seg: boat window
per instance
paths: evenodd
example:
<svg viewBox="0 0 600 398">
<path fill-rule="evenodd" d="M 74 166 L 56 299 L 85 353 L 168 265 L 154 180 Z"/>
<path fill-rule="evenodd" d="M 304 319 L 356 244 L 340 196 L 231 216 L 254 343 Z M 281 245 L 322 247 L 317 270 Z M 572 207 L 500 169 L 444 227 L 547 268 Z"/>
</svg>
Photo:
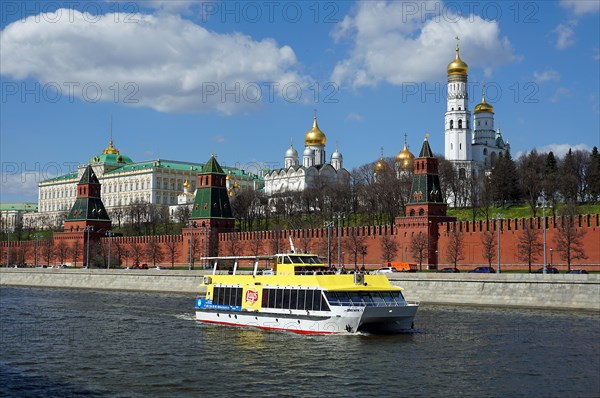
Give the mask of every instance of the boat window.
<svg viewBox="0 0 600 398">
<path fill-rule="evenodd" d="M 385 301 L 384 300 L 379 293 L 380 292 L 371 292 L 371 297 L 375 306 L 381 306 L 385 305 Z"/>
<path fill-rule="evenodd" d="M 298 289 L 292 289 L 290 293 L 290 309 L 298 309 L 297 301 L 298 297 Z"/>
<path fill-rule="evenodd" d="M 283 302 L 283 289 L 277 289 L 276 292 L 276 298 L 274 304 L 273 302 L 273 307 L 276 308 L 282 308 Z"/>
<path fill-rule="evenodd" d="M 359 292 L 359 294 L 364 303 L 368 306 L 373 306 L 373 301 L 369 292 Z"/>
<path fill-rule="evenodd" d="M 326 295 L 328 300 L 331 306 L 332 305 L 337 306 L 341 305 L 341 302 L 336 292 L 326 292 Z"/>
<path fill-rule="evenodd" d="M 264 289 L 262 293 L 262 302 L 261 306 L 264 308 L 268 308 L 269 306 L 269 293 L 270 289 Z"/>
<path fill-rule="evenodd" d="M 313 310 L 313 290 L 307 290 L 306 292 L 305 305 L 305 309 L 308 310 Z"/>
<path fill-rule="evenodd" d="M 284 256 L 283 259 L 283 264 L 290 264 L 292 263 L 289 257 L 288 256 Z"/>
<path fill-rule="evenodd" d="M 306 294 L 306 290 L 302 289 L 301 288 L 298 292 L 298 302 L 297 309 L 305 310 L 305 302 Z"/>
<path fill-rule="evenodd" d="M 290 309 L 290 301 L 291 289 L 284 289 L 283 292 L 283 301 L 282 308 L 285 309 Z"/>
<path fill-rule="evenodd" d="M 361 300 L 360 294 L 357 292 L 349 292 L 349 294 L 351 301 L 354 306 L 364 306 L 365 303 Z"/>
<path fill-rule="evenodd" d="M 290 258 L 292 263 L 297 264 L 304 264 L 301 257 L 296 255 L 290 255 L 289 258 Z"/>
<path fill-rule="evenodd" d="M 213 291 L 213 304 L 231 306 L 241 306 L 242 298 L 242 287 L 215 287 Z"/>
<path fill-rule="evenodd" d="M 318 291 L 318 292 L 320 299 L 320 310 L 323 311 L 330 311 L 330 309 L 325 299 L 324 292 L 320 291 Z"/>
</svg>

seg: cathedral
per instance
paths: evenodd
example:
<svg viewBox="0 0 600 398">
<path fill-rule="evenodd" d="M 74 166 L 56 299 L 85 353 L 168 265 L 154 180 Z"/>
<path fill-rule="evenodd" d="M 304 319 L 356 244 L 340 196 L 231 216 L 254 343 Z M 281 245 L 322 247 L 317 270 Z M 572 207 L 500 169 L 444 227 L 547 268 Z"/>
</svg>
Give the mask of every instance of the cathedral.
<svg viewBox="0 0 600 398">
<path fill-rule="evenodd" d="M 447 109 L 445 115 L 445 158 L 453 163 L 458 171 L 461 179 L 473 173 L 485 172 L 492 168 L 498 156 L 509 152 L 510 148 L 508 142 L 505 143 L 499 129 L 495 130 L 494 123 L 494 107 L 486 101 L 484 90 L 481 102 L 475 106 L 473 118 L 469 109 L 468 82 L 468 65 L 460 58 L 458 42 L 457 42 L 455 59 L 447 67 L 448 82 L 447 91 Z"/>
<path fill-rule="evenodd" d="M 320 180 L 328 184 L 334 184 L 339 182 L 348 183 L 351 175 L 343 166 L 343 157 L 337 148 L 331 156 L 329 164 L 326 160 L 326 137 L 319 127 L 315 115 L 312 128 L 305 134 L 305 148 L 303 152 L 301 165 L 298 152 L 291 144 L 285 153 L 284 160 L 284 167 L 278 170 L 272 170 L 264 176 L 264 192 L 268 196 L 289 192 L 300 192 L 317 185 Z"/>
</svg>

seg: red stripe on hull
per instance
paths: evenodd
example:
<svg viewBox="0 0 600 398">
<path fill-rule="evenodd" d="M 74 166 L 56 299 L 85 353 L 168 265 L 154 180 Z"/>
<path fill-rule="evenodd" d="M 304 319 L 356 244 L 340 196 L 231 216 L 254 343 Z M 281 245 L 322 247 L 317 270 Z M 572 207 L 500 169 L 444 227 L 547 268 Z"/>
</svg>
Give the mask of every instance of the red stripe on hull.
<svg viewBox="0 0 600 398">
<path fill-rule="evenodd" d="M 230 326 L 245 327 L 249 327 L 256 328 L 264 330 L 268 330 L 285 331 L 292 332 L 300 334 L 314 335 L 340 334 L 337 332 L 312 331 L 304 330 L 298 330 L 282 328 L 271 327 L 254 325 L 246 325 L 227 322 L 220 321 L 202 320 L 196 319 L 196 321 L 201 322 L 213 324 Z"/>
</svg>

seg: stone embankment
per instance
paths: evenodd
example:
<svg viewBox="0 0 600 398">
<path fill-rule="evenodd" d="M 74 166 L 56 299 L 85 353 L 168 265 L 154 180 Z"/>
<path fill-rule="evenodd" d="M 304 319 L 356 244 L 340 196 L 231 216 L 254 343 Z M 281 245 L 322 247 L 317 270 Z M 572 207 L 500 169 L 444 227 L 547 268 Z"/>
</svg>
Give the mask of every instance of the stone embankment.
<svg viewBox="0 0 600 398">
<path fill-rule="evenodd" d="M 590 310 L 600 312 L 600 274 L 583 275 L 499 274 L 447 274 L 425 273 L 399 273 L 388 276 L 392 283 L 403 288 L 407 299 L 420 301 L 422 303 L 525 307 Z M 140 291 L 191 294 L 199 294 L 202 290 L 200 286 L 203 275 L 208 271 L 196 270 L 191 271 L 161 270 L 98 270 L 76 269 L 22 269 L 0 268 L 0 286 L 20 286 Z"/>
</svg>

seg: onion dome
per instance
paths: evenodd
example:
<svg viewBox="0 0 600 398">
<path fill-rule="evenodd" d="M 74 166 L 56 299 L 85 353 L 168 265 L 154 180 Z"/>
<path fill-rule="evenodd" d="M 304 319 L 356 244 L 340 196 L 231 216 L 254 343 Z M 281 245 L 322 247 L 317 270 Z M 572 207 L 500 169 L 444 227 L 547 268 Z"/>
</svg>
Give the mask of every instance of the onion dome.
<svg viewBox="0 0 600 398">
<path fill-rule="evenodd" d="M 183 188 L 186 190 L 189 189 L 190 185 L 188 181 L 189 180 L 185 180 L 183 184 Z"/>
<path fill-rule="evenodd" d="M 382 172 L 388 168 L 387 162 L 382 158 L 375 163 L 374 168 L 375 173 L 379 173 Z"/>
<path fill-rule="evenodd" d="M 474 111 L 475 114 L 480 113 L 494 113 L 494 109 L 492 105 L 486 102 L 485 97 L 485 86 L 483 86 L 482 91 L 482 102 L 475 106 Z"/>
<path fill-rule="evenodd" d="M 298 153 L 291 143 L 290 146 L 287 150 L 285 154 L 285 157 L 288 158 L 296 158 L 298 157 Z"/>
<path fill-rule="evenodd" d="M 314 150 L 309 147 L 306 147 L 303 153 L 303 156 L 314 156 Z"/>
<path fill-rule="evenodd" d="M 318 127 L 316 115 L 314 118 L 313 127 L 306 133 L 305 138 L 305 146 L 314 145 L 324 146 L 326 143 L 326 137 L 324 133 Z"/>
<path fill-rule="evenodd" d="M 404 148 L 396 155 L 395 160 L 402 170 L 408 170 L 412 167 L 412 163 L 415 157 L 409 150 L 407 145 L 406 138 L 406 133 L 405 136 Z"/>
<path fill-rule="evenodd" d="M 447 71 L 448 75 L 468 75 L 468 65 L 463 61 L 461 59 L 459 55 L 459 50 L 458 43 L 457 41 L 455 60 L 448 64 Z"/>
<path fill-rule="evenodd" d="M 233 171 L 229 170 L 227 176 L 226 175 L 226 180 L 229 181 L 233 179 L 232 172 Z"/>
<path fill-rule="evenodd" d="M 343 157 L 341 153 L 339 152 L 337 148 L 336 147 L 336 151 L 331 155 L 331 159 L 334 160 L 339 160 L 343 159 Z"/>
<path fill-rule="evenodd" d="M 109 142 L 109 146 L 105 148 L 102 152 L 102 154 L 112 154 L 116 155 L 120 154 L 118 150 L 113 145 L 112 137 L 111 137 Z"/>
</svg>

